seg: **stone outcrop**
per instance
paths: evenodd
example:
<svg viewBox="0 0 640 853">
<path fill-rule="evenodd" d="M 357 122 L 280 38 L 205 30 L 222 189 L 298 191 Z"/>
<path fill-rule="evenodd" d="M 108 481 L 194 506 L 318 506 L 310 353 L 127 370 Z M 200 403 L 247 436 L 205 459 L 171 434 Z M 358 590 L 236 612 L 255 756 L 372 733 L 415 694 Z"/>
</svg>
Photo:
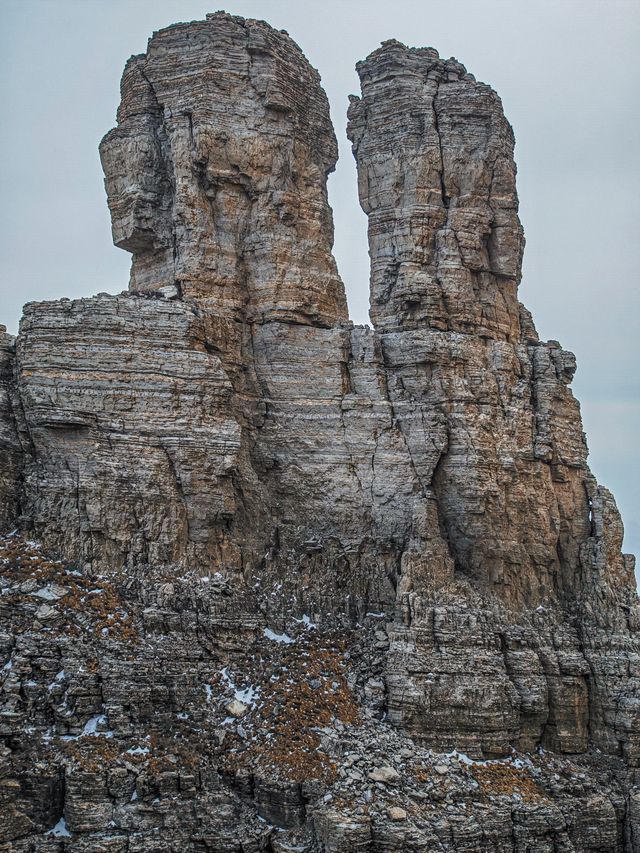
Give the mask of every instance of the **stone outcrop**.
<svg viewBox="0 0 640 853">
<path fill-rule="evenodd" d="M 177 286 L 185 298 L 197 298 L 203 306 L 234 319 L 275 320 L 331 325 L 347 318 L 346 298 L 332 254 L 332 216 L 327 200 L 326 175 L 336 167 L 337 145 L 319 75 L 309 64 L 290 37 L 258 22 L 220 16 L 163 30 L 150 41 L 146 55 L 132 57 L 124 71 L 117 127 L 104 138 L 101 148 L 115 244 L 133 253 L 130 288 L 137 293 Z"/>
<path fill-rule="evenodd" d="M 128 293 L 26 305 L 17 343 L 6 335 L 0 353 L 0 560 L 0 759 L 4 821 L 0 851 L 385 851 L 640 851 L 637 781 L 640 741 L 638 612 L 632 558 L 621 553 L 622 527 L 615 503 L 589 472 L 578 404 L 569 389 L 576 361 L 554 341 L 542 342 L 517 295 L 524 241 L 518 217 L 512 132 L 496 94 L 453 60 L 391 41 L 358 65 L 363 95 L 350 101 L 348 130 L 358 167 L 360 201 L 369 218 L 372 329 L 352 326 L 332 252 L 333 228 L 325 183 L 338 151 L 319 77 L 287 34 L 260 23 L 219 13 L 160 31 L 125 68 L 117 127 L 100 144 L 115 244 L 133 253 Z"/>
<path fill-rule="evenodd" d="M 379 332 L 389 376 L 389 391 L 424 489 L 436 494 L 442 523 L 457 570 L 500 589 L 501 596 L 521 605 L 536 602 L 549 593 L 555 596 L 572 595 L 579 580 L 578 543 L 590 536 L 585 480 L 586 450 L 577 403 L 567 389 L 575 368 L 573 357 L 554 343 L 541 344 L 527 313 L 517 302 L 523 239 L 517 212 L 513 136 L 496 94 L 454 61 L 442 62 L 433 50 L 414 50 L 390 41 L 359 65 L 363 99 L 352 98 L 349 132 L 357 158 L 361 204 L 369 216 L 369 237 L 372 266 L 372 317 Z"/>
<path fill-rule="evenodd" d="M 22 449 L 18 435 L 17 423 L 13 410 L 19 406 L 19 401 L 15 400 L 13 379 L 15 356 L 15 338 L 6 332 L 6 327 L 0 325 L 0 452 L 1 456 L 0 479 L 0 529 L 7 529 L 18 516 L 19 504 L 20 479 L 22 464 Z"/>
<path fill-rule="evenodd" d="M 468 579 L 478 588 L 492 591 L 504 604 L 537 613 L 530 628 L 521 616 L 516 633 L 501 630 L 497 644 L 495 616 L 465 602 L 425 608 L 424 583 L 421 578 L 397 640 L 404 661 L 408 641 L 418 651 L 390 680 L 390 710 L 396 720 L 411 728 L 415 736 L 453 742 L 461 737 L 461 720 L 449 710 L 453 695 L 469 715 L 462 724 L 471 742 L 479 736 L 481 751 L 501 750 L 514 741 L 530 747 L 541 740 L 570 753 L 586 747 L 589 726 L 592 740 L 627 753 L 635 740 L 628 713 L 613 712 L 621 684 L 607 676 L 605 658 L 635 624 L 633 560 L 620 554 L 621 524 L 610 495 L 596 484 L 586 465 L 587 450 L 577 404 L 569 389 L 576 361 L 554 341 L 540 342 L 528 311 L 516 301 L 523 241 L 517 213 L 513 136 L 496 94 L 453 60 L 442 62 L 435 52 L 388 42 L 358 66 L 363 98 L 351 100 L 349 132 L 358 165 L 361 204 L 369 216 L 369 238 L 372 263 L 372 313 L 384 352 L 389 393 L 424 492 L 435 496 L 440 527 L 455 567 L 451 577 Z M 537 610 L 552 603 L 571 614 L 579 626 L 549 627 Z M 434 680 L 443 649 L 451 655 L 444 673 Z M 607 704 L 615 734 L 594 709 Z M 607 601 L 597 627 L 593 626 L 595 600 Z M 579 635 L 591 637 L 600 636 L 594 647 L 582 649 Z M 405 574 L 402 584 L 413 591 L 417 584 Z"/>
</svg>

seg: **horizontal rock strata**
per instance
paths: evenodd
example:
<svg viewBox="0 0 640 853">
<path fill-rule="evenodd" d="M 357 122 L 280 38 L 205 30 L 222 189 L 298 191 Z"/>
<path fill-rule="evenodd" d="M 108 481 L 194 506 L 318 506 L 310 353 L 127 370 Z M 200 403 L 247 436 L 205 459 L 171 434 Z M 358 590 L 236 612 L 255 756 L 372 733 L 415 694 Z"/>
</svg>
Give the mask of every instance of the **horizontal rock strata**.
<svg viewBox="0 0 640 853">
<path fill-rule="evenodd" d="M 517 300 L 524 240 L 518 217 L 512 133 L 495 92 L 436 51 L 387 42 L 358 66 L 362 95 L 351 99 L 348 131 L 357 161 L 361 204 L 369 217 L 372 329 L 351 325 L 334 259 L 326 179 L 338 150 L 319 78 L 288 35 L 260 22 L 219 14 L 159 31 L 125 69 L 117 127 L 100 144 L 115 244 L 133 253 L 129 293 L 26 305 L 18 340 L 0 336 L 0 794 L 3 810 L 0 851 L 185 851 L 346 853 L 350 851 L 640 851 L 638 774 L 640 720 L 638 613 L 633 557 L 621 554 L 622 526 L 613 498 L 590 474 L 578 403 L 569 390 L 576 360 L 555 341 L 540 342 L 529 313 Z"/>
</svg>

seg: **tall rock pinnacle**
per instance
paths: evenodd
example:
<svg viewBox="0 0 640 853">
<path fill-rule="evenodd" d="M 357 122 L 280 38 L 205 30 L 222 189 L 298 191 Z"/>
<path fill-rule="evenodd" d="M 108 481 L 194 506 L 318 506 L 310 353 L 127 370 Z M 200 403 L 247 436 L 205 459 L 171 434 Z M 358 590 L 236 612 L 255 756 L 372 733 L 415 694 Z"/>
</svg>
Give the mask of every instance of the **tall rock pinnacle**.
<svg viewBox="0 0 640 853">
<path fill-rule="evenodd" d="M 497 94 L 489 87 L 477 81 L 455 60 L 442 61 L 434 49 L 414 49 L 390 40 L 357 67 L 362 87 L 362 99 L 351 99 L 349 132 L 357 162 L 361 205 L 369 217 L 369 239 L 372 264 L 371 317 L 379 330 L 432 328 L 515 342 L 521 338 L 516 289 L 520 279 L 523 241 L 515 184 L 514 139 Z"/>
<path fill-rule="evenodd" d="M 338 151 L 320 78 L 285 32 L 221 12 L 153 34 L 145 54 L 130 59 L 124 73 L 118 123 L 100 144 L 115 244 L 133 254 L 128 293 L 26 305 L 18 339 L 0 335 L 0 592 L 0 851 L 270 853 L 594 851 L 640 851 L 640 647 L 633 557 L 621 554 L 622 524 L 612 496 L 590 473 L 578 404 L 570 390 L 576 360 L 555 341 L 542 342 L 517 295 L 524 241 L 517 210 L 512 132 L 495 92 L 434 50 L 387 42 L 357 66 L 363 92 L 350 103 L 348 132 L 357 162 L 360 201 L 369 218 L 372 328 L 352 326 L 332 252 L 333 228 L 325 183 Z"/>
<path fill-rule="evenodd" d="M 124 73 L 117 127 L 104 138 L 101 148 L 115 244 L 133 253 L 130 289 L 138 293 L 178 284 L 185 297 L 195 297 L 224 315 L 328 324 L 347 319 L 346 299 L 331 251 L 333 239 L 332 214 L 327 202 L 326 177 L 335 167 L 337 147 L 326 97 L 316 74 L 291 38 L 262 23 L 217 13 L 200 22 L 167 28 L 151 38 L 146 54 L 130 58 Z"/>
</svg>

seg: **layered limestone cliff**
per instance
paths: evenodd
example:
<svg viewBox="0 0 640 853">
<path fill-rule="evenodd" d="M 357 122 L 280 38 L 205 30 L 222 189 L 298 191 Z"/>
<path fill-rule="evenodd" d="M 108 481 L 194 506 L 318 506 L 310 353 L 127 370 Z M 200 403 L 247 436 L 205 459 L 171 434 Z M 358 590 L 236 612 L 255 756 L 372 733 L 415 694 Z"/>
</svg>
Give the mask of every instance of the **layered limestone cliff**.
<svg viewBox="0 0 640 853">
<path fill-rule="evenodd" d="M 308 851 L 640 851 L 640 705 L 638 615 L 632 557 L 621 553 L 622 525 L 612 497 L 590 474 L 578 405 L 569 388 L 576 362 L 556 341 L 542 342 L 517 295 L 524 241 L 518 217 L 512 132 L 495 92 L 436 51 L 387 42 L 358 66 L 363 94 L 351 100 L 348 129 L 358 167 L 360 201 L 369 218 L 372 329 L 352 326 L 332 252 L 333 228 L 325 183 L 338 151 L 320 78 L 288 35 L 260 22 L 219 14 L 159 31 L 125 69 L 117 127 L 100 144 L 115 244 L 133 253 L 128 293 L 26 305 L 17 342 L 5 335 L 0 354 L 0 559 L 0 755 L 3 820 L 0 851 Z"/>
</svg>

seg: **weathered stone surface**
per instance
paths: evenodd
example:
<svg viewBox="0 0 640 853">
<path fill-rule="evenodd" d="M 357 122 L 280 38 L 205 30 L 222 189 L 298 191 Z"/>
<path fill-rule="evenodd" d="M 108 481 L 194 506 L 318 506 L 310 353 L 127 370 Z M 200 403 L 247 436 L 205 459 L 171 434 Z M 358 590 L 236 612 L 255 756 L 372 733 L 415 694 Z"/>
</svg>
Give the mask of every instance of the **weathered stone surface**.
<svg viewBox="0 0 640 853">
<path fill-rule="evenodd" d="M 555 342 L 540 343 L 528 312 L 516 303 L 523 235 L 518 221 L 512 135 L 495 92 L 474 80 L 458 62 L 440 60 L 433 50 L 411 49 L 389 41 L 358 66 L 363 98 L 351 100 L 349 133 L 358 165 L 361 203 L 368 215 L 372 268 L 372 314 L 380 331 L 390 397 L 423 489 L 435 495 L 439 522 L 458 577 L 483 592 L 494 591 L 509 607 L 532 609 L 535 627 L 526 632 L 527 617 L 518 615 L 520 637 L 514 650 L 500 622 L 513 620 L 464 592 L 451 607 L 424 594 L 431 584 L 404 576 L 405 622 L 389 652 L 404 663 L 392 666 L 388 686 L 391 716 L 432 743 L 461 743 L 473 753 L 500 753 L 516 740 L 530 747 L 541 738 L 555 749 L 573 752 L 585 749 L 589 732 L 598 745 L 617 740 L 621 750 L 633 749 L 631 714 L 621 712 L 638 688 L 634 677 L 621 683 L 603 661 L 629 632 L 621 613 L 637 611 L 630 560 L 620 555 L 620 522 L 615 506 L 589 473 L 578 405 L 568 389 L 575 367 L 575 359 Z M 608 600 L 600 615 L 607 628 L 596 628 L 593 603 L 599 596 Z M 616 734 L 602 721 L 601 703 L 607 706 Z M 595 650 L 586 637 L 600 637 L 608 651 Z M 578 630 L 563 625 L 570 611 Z"/>
<path fill-rule="evenodd" d="M 555 341 L 540 342 L 528 311 L 516 301 L 523 242 L 517 210 L 513 137 L 496 94 L 453 60 L 389 41 L 358 66 L 363 93 L 348 110 L 362 205 L 369 216 L 373 329 L 352 326 L 334 260 L 325 178 L 336 161 L 336 144 L 319 78 L 287 34 L 220 12 L 202 21 L 161 30 L 126 67 L 117 126 L 100 144 L 115 243 L 133 254 L 129 293 L 27 305 L 16 345 L 6 334 L 0 341 L 0 531 L 0 685 L 0 851 L 307 851 L 627 851 L 639 849 L 640 652 L 633 558 L 621 553 L 622 527 L 613 497 L 590 475 L 578 404 L 569 390 L 576 360 Z"/>
<path fill-rule="evenodd" d="M 524 240 L 518 217 L 512 130 L 503 114 L 500 101 L 493 89 L 476 81 L 456 60 L 441 60 L 433 49 L 410 49 L 398 42 L 388 41 L 357 67 L 362 87 L 362 99 L 351 98 L 349 131 L 359 168 L 359 189 L 362 206 L 369 217 L 369 235 L 372 264 L 372 319 L 380 332 L 429 328 L 504 340 L 516 340 L 520 334 L 516 295 Z"/>
<path fill-rule="evenodd" d="M 14 405 L 15 401 L 13 376 L 15 353 L 15 339 L 6 333 L 6 327 L 0 325 L 0 500 L 0 530 L 8 528 L 17 517 L 19 508 L 19 481 L 22 464 L 22 448 L 19 440 Z"/>
<path fill-rule="evenodd" d="M 368 214 L 372 268 L 372 316 L 379 330 L 392 400 L 423 488 L 436 493 L 440 517 L 457 569 L 480 581 L 500 588 L 500 595 L 519 604 L 569 592 L 578 574 L 577 543 L 589 536 L 588 506 L 584 483 L 586 451 L 577 405 L 566 386 L 573 376 L 574 359 L 554 342 L 541 345 L 526 312 L 524 329 L 516 294 L 523 242 L 517 212 L 512 133 L 495 92 L 474 80 L 458 62 L 440 60 L 434 50 L 411 49 L 389 41 L 357 67 L 362 81 L 363 99 L 351 99 L 349 131 L 358 165 L 361 204 Z"/>
<path fill-rule="evenodd" d="M 230 475 L 240 451 L 240 428 L 231 411 L 232 386 L 217 355 L 207 350 L 205 326 L 191 306 L 164 300 L 102 296 L 93 299 L 26 305 L 19 341 L 18 381 L 27 427 L 36 452 L 29 455 L 24 474 L 24 490 L 33 531 L 53 548 L 82 565 L 101 562 L 119 566 L 135 563 L 170 563 L 182 555 L 203 560 L 217 548 L 225 517 L 233 511 L 234 497 Z"/>
<path fill-rule="evenodd" d="M 331 251 L 333 231 L 325 179 L 337 161 L 337 147 L 326 98 L 317 75 L 290 37 L 262 23 L 218 13 L 203 21 L 169 27 L 151 38 L 146 55 L 131 57 L 124 72 L 117 127 L 100 143 L 115 244 L 132 252 L 131 290 L 150 291 L 176 284 L 185 297 L 197 297 L 205 305 L 228 317 L 332 324 L 347 319 L 346 299 Z"/>
</svg>

